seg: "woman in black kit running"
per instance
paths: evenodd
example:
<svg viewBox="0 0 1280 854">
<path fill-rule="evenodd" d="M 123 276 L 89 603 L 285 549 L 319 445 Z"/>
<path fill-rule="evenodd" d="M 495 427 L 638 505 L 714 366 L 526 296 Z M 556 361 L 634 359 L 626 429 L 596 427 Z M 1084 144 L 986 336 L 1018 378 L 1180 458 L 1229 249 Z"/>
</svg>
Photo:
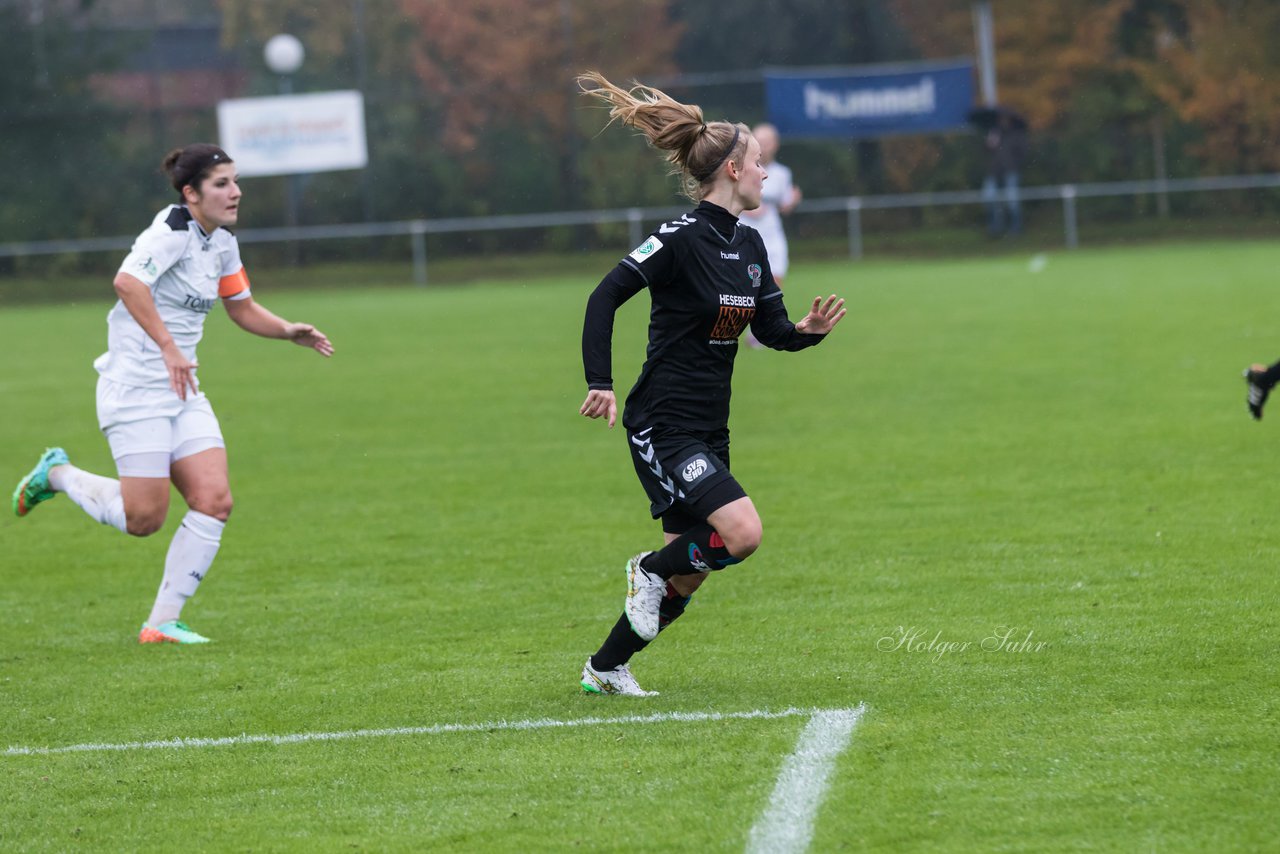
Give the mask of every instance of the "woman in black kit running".
<svg viewBox="0 0 1280 854">
<path fill-rule="evenodd" d="M 759 547 L 763 526 L 753 503 L 730 472 L 728 423 L 732 370 L 740 336 L 748 326 L 759 341 L 772 348 L 795 351 L 818 344 L 845 314 L 843 299 L 815 297 L 806 317 L 791 324 L 758 232 L 738 222 L 740 212 L 759 206 L 766 173 L 760 162 L 760 147 L 745 125 L 705 119 L 699 106 L 679 103 L 659 90 L 639 85 L 628 92 L 593 71 L 577 78 L 582 91 L 609 104 L 611 119 L 641 130 L 651 145 L 665 152 L 695 209 L 662 225 L 605 277 L 588 300 L 582 343 L 588 393 L 579 413 L 614 424 L 618 413 L 611 373 L 611 344 L 614 316 L 619 306 L 647 287 L 652 301 L 646 362 L 626 402 L 623 419 L 636 471 L 650 500 L 653 518 L 661 518 L 666 544 L 660 551 L 639 553 L 626 563 L 628 590 L 624 611 L 598 652 L 587 660 L 580 679 L 583 690 L 594 693 L 645 696 L 626 663 L 684 611 L 690 597 L 710 572 L 746 559 Z"/>
</svg>

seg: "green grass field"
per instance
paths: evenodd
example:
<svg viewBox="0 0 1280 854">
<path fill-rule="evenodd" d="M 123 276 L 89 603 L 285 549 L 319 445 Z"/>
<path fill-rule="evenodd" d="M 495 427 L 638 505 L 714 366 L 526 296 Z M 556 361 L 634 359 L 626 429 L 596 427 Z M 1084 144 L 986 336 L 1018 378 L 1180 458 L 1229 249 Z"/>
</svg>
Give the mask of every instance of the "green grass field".
<svg viewBox="0 0 1280 854">
<path fill-rule="evenodd" d="M 797 266 L 787 287 L 793 318 L 817 292 L 847 295 L 851 314 L 824 346 L 798 354 L 741 352 L 734 399 L 734 467 L 766 522 L 762 550 L 704 585 L 683 619 L 632 662 L 640 682 L 662 696 L 640 699 L 587 697 L 576 687 L 580 668 L 620 612 L 625 558 L 661 540 L 631 469 L 623 433 L 581 418 L 580 321 L 594 276 L 418 291 L 375 287 L 274 294 L 265 275 L 254 291 L 268 308 L 324 328 L 339 350 L 329 363 L 296 347 L 245 336 L 216 311 L 201 349 L 201 377 L 228 437 L 236 507 L 219 558 L 183 617 L 216 642 L 204 648 L 139 647 L 134 636 L 151 603 L 177 510 L 159 535 L 138 541 L 91 522 L 64 497 L 0 525 L 0 752 L 0 850 L 742 851 L 807 718 L 662 721 L 665 714 L 866 707 L 833 771 L 813 827 L 812 851 L 1248 851 L 1274 847 L 1280 780 L 1277 654 L 1280 542 L 1269 522 L 1280 485 L 1274 422 L 1251 423 L 1244 410 L 1241 366 L 1280 355 L 1274 283 L 1280 245 L 1228 242 L 1052 254 L 1040 273 L 1025 258 Z M 94 417 L 92 360 L 104 346 L 108 283 L 99 302 L 0 310 L 0 475 L 15 483 L 47 444 L 63 444 L 82 468 L 114 472 Z M 329 740 L 21 754 L 14 749 L 433 726 L 440 723 L 493 727 Z M 623 308 L 615 337 L 615 375 L 625 391 L 643 355 L 646 296 Z M 507 730 L 497 723 L 637 715 L 654 722 Z"/>
</svg>

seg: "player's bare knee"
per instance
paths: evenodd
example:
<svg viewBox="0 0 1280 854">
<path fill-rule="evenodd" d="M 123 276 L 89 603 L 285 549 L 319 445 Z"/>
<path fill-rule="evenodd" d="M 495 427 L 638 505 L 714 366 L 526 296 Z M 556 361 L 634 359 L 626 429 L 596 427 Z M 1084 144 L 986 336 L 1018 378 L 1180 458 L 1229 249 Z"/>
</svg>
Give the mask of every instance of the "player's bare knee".
<svg viewBox="0 0 1280 854">
<path fill-rule="evenodd" d="M 195 497 L 189 505 L 191 509 L 216 519 L 222 522 L 226 522 L 231 514 L 234 505 L 232 495 L 229 492 L 217 495 Z"/>
<path fill-rule="evenodd" d="M 736 526 L 731 532 L 722 534 L 727 551 L 738 560 L 744 560 L 756 551 L 760 546 L 762 535 L 762 529 L 759 523 Z"/>
<path fill-rule="evenodd" d="M 149 512 L 126 513 L 126 529 L 128 534 L 138 537 L 146 537 L 155 533 L 163 527 L 166 514 L 162 512 L 148 511 Z"/>
<path fill-rule="evenodd" d="M 726 540 L 727 549 L 731 555 L 739 560 L 744 560 L 752 554 L 759 548 L 760 542 L 759 536 L 757 538 L 732 541 Z"/>
</svg>

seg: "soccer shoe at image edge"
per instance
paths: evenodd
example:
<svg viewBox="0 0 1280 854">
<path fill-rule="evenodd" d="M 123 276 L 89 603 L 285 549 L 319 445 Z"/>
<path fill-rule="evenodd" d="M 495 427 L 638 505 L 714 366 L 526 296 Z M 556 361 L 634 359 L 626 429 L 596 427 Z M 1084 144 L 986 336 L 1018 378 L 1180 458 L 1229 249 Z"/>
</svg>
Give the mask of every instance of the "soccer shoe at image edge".
<svg viewBox="0 0 1280 854">
<path fill-rule="evenodd" d="M 594 670 L 589 656 L 583 670 L 580 684 L 585 692 L 596 694 L 613 694 L 629 696 L 657 696 L 659 692 L 645 690 L 640 687 L 626 664 L 620 666 L 613 671 L 602 672 Z"/>
<path fill-rule="evenodd" d="M 56 496 L 56 492 L 51 489 L 48 479 L 49 470 L 56 465 L 64 465 L 69 463 L 69 459 L 65 451 L 59 447 L 47 448 L 36 465 L 18 484 L 12 496 L 12 507 L 16 516 L 21 517 L 28 515 L 35 506 Z"/>
<path fill-rule="evenodd" d="M 210 639 L 198 634 L 190 629 L 185 623 L 174 620 L 155 626 L 145 623 L 141 627 L 138 638 L 141 644 L 155 643 L 200 644 L 209 643 Z"/>
<path fill-rule="evenodd" d="M 1263 415 L 1263 408 L 1273 387 L 1266 377 L 1266 366 L 1259 364 L 1255 364 L 1244 370 L 1243 375 L 1247 385 L 1247 404 L 1249 412 L 1255 420 L 1261 420 Z"/>
</svg>

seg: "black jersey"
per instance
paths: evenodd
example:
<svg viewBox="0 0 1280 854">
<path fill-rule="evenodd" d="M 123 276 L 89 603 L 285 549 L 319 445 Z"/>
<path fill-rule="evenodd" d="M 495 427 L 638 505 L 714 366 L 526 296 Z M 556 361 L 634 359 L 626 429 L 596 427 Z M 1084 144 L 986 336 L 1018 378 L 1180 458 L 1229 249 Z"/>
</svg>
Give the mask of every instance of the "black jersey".
<svg viewBox="0 0 1280 854">
<path fill-rule="evenodd" d="M 818 343 L 824 336 L 799 333 L 788 318 L 781 290 L 774 281 L 760 235 L 726 210 L 705 200 L 690 212 L 661 226 L 600 283 L 589 299 L 583 333 L 584 368 L 589 389 L 612 389 L 611 344 L 614 315 L 618 307 L 647 286 L 652 302 L 646 362 L 626 401 L 622 423 L 631 430 L 652 426 L 667 426 L 695 430 L 716 430 L 728 424 L 733 365 L 740 335 L 749 325 L 758 340 L 777 350 L 798 350 Z"/>
</svg>

